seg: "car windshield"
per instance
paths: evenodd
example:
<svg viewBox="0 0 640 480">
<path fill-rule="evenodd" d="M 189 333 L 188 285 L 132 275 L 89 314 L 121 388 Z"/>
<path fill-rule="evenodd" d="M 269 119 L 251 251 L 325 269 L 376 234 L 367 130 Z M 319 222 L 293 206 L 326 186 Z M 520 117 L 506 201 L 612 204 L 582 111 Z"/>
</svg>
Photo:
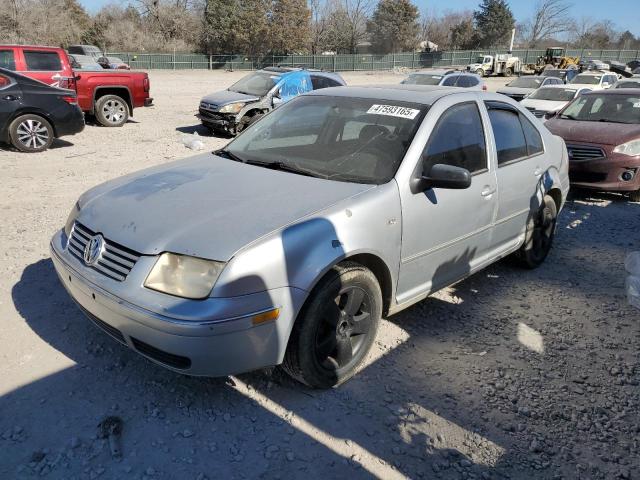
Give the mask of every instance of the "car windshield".
<svg viewBox="0 0 640 480">
<path fill-rule="evenodd" d="M 382 184 L 391 180 L 399 166 L 427 109 L 424 105 L 391 100 L 322 96 L 300 96 L 277 109 L 247 129 L 218 154 L 234 160 L 331 180 L 359 183 Z"/>
<path fill-rule="evenodd" d="M 265 72 L 255 72 L 246 76 L 231 86 L 228 90 L 239 93 L 258 96 L 264 96 L 277 84 L 280 79 L 280 76 Z"/>
<path fill-rule="evenodd" d="M 477 56 L 475 63 L 483 64 L 484 62 L 484 58 L 483 56 L 479 56 L 478 58 Z"/>
<path fill-rule="evenodd" d="M 580 84 L 598 85 L 599 84 L 602 77 L 603 76 L 593 75 L 577 75 L 572 81 L 571 83 Z"/>
<path fill-rule="evenodd" d="M 413 74 L 401 82 L 402 84 L 423 85 L 438 85 L 442 79 L 444 75 L 420 74 Z"/>
<path fill-rule="evenodd" d="M 561 88 L 540 88 L 533 93 L 527 98 L 532 99 L 540 100 L 559 101 L 568 101 L 572 100 L 575 96 L 577 89 Z"/>
<path fill-rule="evenodd" d="M 633 124 L 640 124 L 640 95 L 608 94 L 593 94 L 580 96 L 565 109 L 561 114 L 561 118 L 573 120 Z"/>
<path fill-rule="evenodd" d="M 514 80 L 507 85 L 508 87 L 527 88 L 538 88 L 542 82 L 542 80 L 538 78 L 530 78 L 522 77 Z"/>
<path fill-rule="evenodd" d="M 546 70 L 542 72 L 542 76 L 547 77 L 553 77 L 563 79 L 566 77 L 567 73 L 566 71 L 556 70 Z"/>
</svg>

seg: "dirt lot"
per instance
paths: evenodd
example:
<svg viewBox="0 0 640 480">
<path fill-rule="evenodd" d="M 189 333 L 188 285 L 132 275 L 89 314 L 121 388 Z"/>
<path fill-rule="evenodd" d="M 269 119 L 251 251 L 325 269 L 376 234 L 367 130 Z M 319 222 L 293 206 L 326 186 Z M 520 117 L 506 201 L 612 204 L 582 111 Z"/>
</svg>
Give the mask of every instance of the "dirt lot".
<svg viewBox="0 0 640 480">
<path fill-rule="evenodd" d="M 640 313 L 625 303 L 623 260 L 628 251 L 640 249 L 640 206 L 615 195 L 574 195 L 560 217 L 556 246 L 544 266 L 535 271 L 521 271 L 506 260 L 384 322 L 375 349 L 361 373 L 341 388 L 324 392 L 304 389 L 275 370 L 251 373 L 230 379 L 189 378 L 166 371 L 122 347 L 92 327 L 73 304 L 57 280 L 48 253 L 49 238 L 63 224 L 73 203 L 85 189 L 116 176 L 192 154 L 180 141 L 183 133 L 197 130 L 195 111 L 201 95 L 228 86 L 244 72 L 151 72 L 155 108 L 137 110 L 133 121 L 120 130 L 88 126 L 82 134 L 65 138 L 44 154 L 24 155 L 0 148 L 0 321 L 0 478 L 116 479 L 315 478 L 443 478 L 447 479 L 538 478 L 640 478 Z M 122 461 L 112 460 L 108 440 L 99 437 L 97 423 L 111 414 L 123 419 Z M 399 82 L 394 74 L 344 74 L 349 84 Z M 203 139 L 209 151 L 228 141 L 207 136 Z M 492 90 L 502 81 L 491 79 Z"/>
</svg>

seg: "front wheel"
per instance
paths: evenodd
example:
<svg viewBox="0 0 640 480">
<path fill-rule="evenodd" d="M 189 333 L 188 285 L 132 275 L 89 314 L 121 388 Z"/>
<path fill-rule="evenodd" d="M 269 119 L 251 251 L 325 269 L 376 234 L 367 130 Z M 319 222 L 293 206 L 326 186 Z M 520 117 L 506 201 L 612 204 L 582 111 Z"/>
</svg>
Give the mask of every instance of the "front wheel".
<svg viewBox="0 0 640 480">
<path fill-rule="evenodd" d="M 382 297 L 380 287 L 374 274 L 366 268 L 356 263 L 346 262 L 334 267 L 319 283 L 313 291 L 295 323 L 289 342 L 282 367 L 293 378 L 313 388 L 328 388 L 339 385 L 353 376 L 369 351 L 375 338 L 382 313 Z"/>
<path fill-rule="evenodd" d="M 537 212 L 533 212 L 527 223 L 524 244 L 516 254 L 521 264 L 527 268 L 533 269 L 541 265 L 547 257 L 552 245 L 555 233 L 557 218 L 557 207 L 555 202 L 551 196 L 545 195 L 541 206 Z"/>
<path fill-rule="evenodd" d="M 510 67 L 506 69 L 506 75 L 507 77 L 511 77 L 513 74 L 513 69 Z"/>
<path fill-rule="evenodd" d="M 30 153 L 41 152 L 49 148 L 53 141 L 54 137 L 54 132 L 50 123 L 39 115 L 27 114 L 17 118 L 9 125 L 9 134 L 12 145 L 20 151 Z"/>
<path fill-rule="evenodd" d="M 484 77 L 484 71 L 481 69 L 477 69 L 475 73 L 481 77 Z"/>
<path fill-rule="evenodd" d="M 119 127 L 123 125 L 128 121 L 129 115 L 129 108 L 125 100 L 116 95 L 106 95 L 97 99 L 95 106 L 95 114 L 96 118 L 100 124 L 106 127 Z"/>
</svg>

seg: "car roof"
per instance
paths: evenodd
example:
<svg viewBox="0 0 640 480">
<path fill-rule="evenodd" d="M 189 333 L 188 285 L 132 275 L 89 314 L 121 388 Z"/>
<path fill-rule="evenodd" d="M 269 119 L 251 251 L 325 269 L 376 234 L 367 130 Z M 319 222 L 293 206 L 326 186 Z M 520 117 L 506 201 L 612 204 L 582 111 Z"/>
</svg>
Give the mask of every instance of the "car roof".
<svg viewBox="0 0 640 480">
<path fill-rule="evenodd" d="M 423 70 L 416 71 L 414 72 L 410 72 L 409 75 L 417 74 L 422 75 L 444 75 L 457 73 L 461 73 L 462 72 L 458 72 L 453 69 L 425 69 Z"/>
<path fill-rule="evenodd" d="M 392 101 L 398 101 L 421 104 L 427 106 L 431 105 L 440 98 L 454 94 L 470 93 L 469 89 L 465 89 L 453 87 L 432 86 L 399 84 L 391 84 L 389 85 L 349 86 L 334 87 L 317 90 L 307 93 L 306 95 L 334 96 L 373 99 Z"/>
</svg>

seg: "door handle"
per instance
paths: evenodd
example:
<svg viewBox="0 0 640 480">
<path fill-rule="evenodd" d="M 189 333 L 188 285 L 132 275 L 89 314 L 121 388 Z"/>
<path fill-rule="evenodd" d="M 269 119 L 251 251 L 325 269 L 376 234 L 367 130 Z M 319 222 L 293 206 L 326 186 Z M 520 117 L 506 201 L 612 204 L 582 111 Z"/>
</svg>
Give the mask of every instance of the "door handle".
<svg viewBox="0 0 640 480">
<path fill-rule="evenodd" d="M 8 101 L 14 101 L 18 100 L 18 97 L 11 95 L 7 95 L 3 97 L 3 100 Z"/>
<path fill-rule="evenodd" d="M 481 191 L 481 195 L 484 197 L 488 197 L 492 195 L 496 192 L 496 188 L 487 186 Z"/>
</svg>

